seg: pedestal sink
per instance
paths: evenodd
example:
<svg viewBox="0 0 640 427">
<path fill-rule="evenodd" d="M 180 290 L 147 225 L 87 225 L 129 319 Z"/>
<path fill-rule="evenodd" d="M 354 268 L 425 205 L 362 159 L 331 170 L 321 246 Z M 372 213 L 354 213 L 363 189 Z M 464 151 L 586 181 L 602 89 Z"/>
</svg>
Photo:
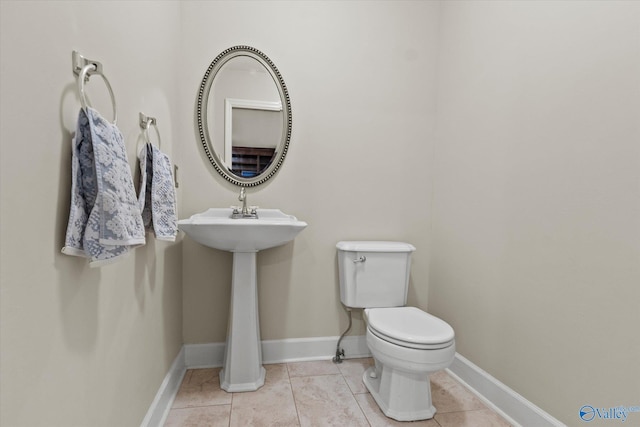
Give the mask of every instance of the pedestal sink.
<svg viewBox="0 0 640 427">
<path fill-rule="evenodd" d="M 282 245 L 294 239 L 294 237 L 308 225 L 294 216 L 286 214 L 276 209 L 258 209 L 258 218 L 244 219 L 232 219 L 230 214 L 234 211 L 230 208 L 212 208 L 177 222 L 178 228 L 183 231 L 191 238 L 201 244 L 213 248 L 233 252 L 233 261 L 231 303 L 224 361 L 224 366 L 220 373 L 220 387 L 228 392 L 255 391 L 264 384 L 265 370 L 262 364 L 261 344 L 258 311 L 256 255 L 258 251 Z"/>
</svg>

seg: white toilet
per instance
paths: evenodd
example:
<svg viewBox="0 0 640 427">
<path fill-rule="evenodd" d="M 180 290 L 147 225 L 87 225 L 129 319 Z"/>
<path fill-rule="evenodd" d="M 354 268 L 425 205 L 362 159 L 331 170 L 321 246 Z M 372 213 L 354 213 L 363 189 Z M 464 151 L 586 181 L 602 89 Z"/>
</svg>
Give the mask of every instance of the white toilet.
<svg viewBox="0 0 640 427">
<path fill-rule="evenodd" d="M 366 341 L 375 361 L 375 366 L 368 369 L 363 376 L 364 383 L 382 411 L 386 416 L 401 421 L 412 421 L 432 418 L 437 410 L 432 404 L 429 374 L 444 369 L 452 363 L 455 353 L 454 330 L 446 322 L 415 307 L 406 307 L 411 255 L 416 248 L 407 243 L 372 241 L 342 241 L 337 244 L 341 301 L 348 308 L 364 308 L 364 315 L 367 326 Z"/>
</svg>

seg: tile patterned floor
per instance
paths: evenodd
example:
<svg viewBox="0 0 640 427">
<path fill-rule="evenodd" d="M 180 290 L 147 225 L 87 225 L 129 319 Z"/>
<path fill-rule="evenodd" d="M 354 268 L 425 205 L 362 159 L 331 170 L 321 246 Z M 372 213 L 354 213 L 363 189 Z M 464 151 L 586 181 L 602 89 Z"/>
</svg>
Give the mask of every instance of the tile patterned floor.
<svg viewBox="0 0 640 427">
<path fill-rule="evenodd" d="M 265 385 L 255 392 L 228 393 L 220 389 L 218 374 L 221 368 L 188 370 L 165 423 L 164 427 L 247 426 L 314 426 L 350 426 L 471 427 L 509 427 L 508 423 L 444 371 L 432 375 L 432 399 L 437 411 L 434 419 L 408 423 L 397 422 L 383 415 L 361 381 L 362 373 L 374 362 L 370 358 L 344 360 L 342 364 L 335 364 L 330 361 L 302 362 L 267 365 Z"/>
</svg>

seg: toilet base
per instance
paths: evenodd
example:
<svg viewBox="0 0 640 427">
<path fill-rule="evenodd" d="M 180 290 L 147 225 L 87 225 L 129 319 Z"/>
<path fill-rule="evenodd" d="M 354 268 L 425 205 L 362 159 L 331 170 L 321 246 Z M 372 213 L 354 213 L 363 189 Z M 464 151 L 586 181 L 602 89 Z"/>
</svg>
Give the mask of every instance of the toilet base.
<svg viewBox="0 0 640 427">
<path fill-rule="evenodd" d="M 363 375 L 363 382 L 383 413 L 388 417 L 400 421 L 414 421 L 434 418 L 436 411 L 432 404 L 430 383 L 428 375 L 424 373 L 419 374 L 402 371 L 386 366 L 381 367 L 377 362 L 377 367 L 369 367 Z"/>
</svg>

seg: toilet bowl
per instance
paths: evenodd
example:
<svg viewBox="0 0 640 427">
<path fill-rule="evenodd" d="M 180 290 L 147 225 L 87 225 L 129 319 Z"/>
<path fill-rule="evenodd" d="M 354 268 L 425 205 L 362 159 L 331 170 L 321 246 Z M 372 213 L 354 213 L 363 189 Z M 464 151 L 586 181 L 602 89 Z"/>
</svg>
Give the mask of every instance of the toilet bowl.
<svg viewBox="0 0 640 427">
<path fill-rule="evenodd" d="M 377 308 L 364 310 L 367 325 L 366 342 L 375 362 L 375 366 L 369 368 L 363 375 L 363 381 L 383 413 L 388 417 L 401 421 L 412 421 L 432 418 L 437 410 L 432 404 L 429 374 L 446 368 L 452 363 L 455 353 L 454 330 L 445 322 L 440 319 L 414 307 L 395 307 L 393 308 Z"/>
</svg>

